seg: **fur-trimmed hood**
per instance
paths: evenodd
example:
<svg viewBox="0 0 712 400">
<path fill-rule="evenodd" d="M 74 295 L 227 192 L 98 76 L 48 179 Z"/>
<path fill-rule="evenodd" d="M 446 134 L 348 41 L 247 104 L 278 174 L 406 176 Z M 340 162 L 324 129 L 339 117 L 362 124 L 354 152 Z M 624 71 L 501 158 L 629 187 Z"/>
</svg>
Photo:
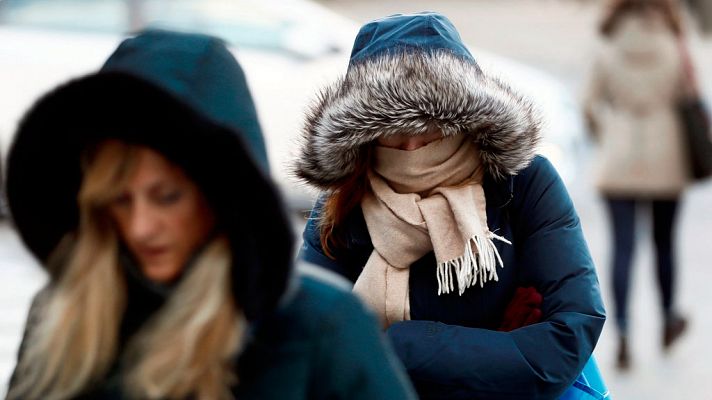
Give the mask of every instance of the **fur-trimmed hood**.
<svg viewBox="0 0 712 400">
<path fill-rule="evenodd" d="M 296 163 L 296 175 L 308 183 L 323 189 L 334 188 L 353 171 L 365 153 L 366 146 L 379 137 L 397 133 L 420 135 L 437 126 L 446 136 L 463 133 L 470 135 L 479 148 L 482 163 L 493 178 L 502 179 L 523 169 L 532 160 L 539 137 L 539 119 L 531 103 L 504 83 L 483 73 L 461 40 L 452 23 L 443 16 L 435 13 L 422 13 L 410 15 L 395 15 L 371 22 L 362 28 L 356 38 L 346 76 L 321 91 L 316 101 L 308 111 L 300 155 Z"/>
<path fill-rule="evenodd" d="M 182 168 L 201 189 L 216 217 L 218 229 L 228 237 L 233 255 L 232 290 L 237 303 L 249 319 L 257 319 L 274 309 L 285 290 L 291 274 L 292 235 L 276 189 L 268 178 L 266 153 L 250 92 L 242 69 L 222 41 L 209 36 L 161 31 L 147 31 L 124 41 L 98 72 L 66 83 L 42 97 L 26 114 L 20 124 L 8 157 L 7 195 L 13 220 L 27 246 L 40 261 L 46 262 L 60 241 L 77 230 L 79 223 L 77 196 L 82 180 L 81 158 L 87 148 L 110 138 L 151 147 Z M 63 271 L 51 270 L 51 279 L 57 279 Z"/>
</svg>

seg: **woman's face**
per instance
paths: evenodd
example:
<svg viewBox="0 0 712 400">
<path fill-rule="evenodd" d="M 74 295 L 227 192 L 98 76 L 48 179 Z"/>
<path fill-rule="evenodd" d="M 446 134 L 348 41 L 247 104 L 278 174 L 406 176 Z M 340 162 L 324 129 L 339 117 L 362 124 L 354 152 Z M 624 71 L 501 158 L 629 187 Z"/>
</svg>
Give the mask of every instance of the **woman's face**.
<svg viewBox="0 0 712 400">
<path fill-rule="evenodd" d="M 120 237 L 137 260 L 144 275 L 154 281 L 163 283 L 172 281 L 178 277 L 195 250 L 204 242 L 214 226 L 214 218 L 206 202 L 198 188 L 179 168 L 151 149 L 141 147 L 138 151 L 135 168 L 123 192 L 109 204 L 109 213 L 117 227 Z"/>
<path fill-rule="evenodd" d="M 377 140 L 378 145 L 385 147 L 409 151 L 415 150 L 424 146 L 443 137 L 442 133 L 439 131 L 433 131 L 422 135 L 412 136 L 404 134 L 395 134 L 383 137 L 379 137 Z"/>
</svg>

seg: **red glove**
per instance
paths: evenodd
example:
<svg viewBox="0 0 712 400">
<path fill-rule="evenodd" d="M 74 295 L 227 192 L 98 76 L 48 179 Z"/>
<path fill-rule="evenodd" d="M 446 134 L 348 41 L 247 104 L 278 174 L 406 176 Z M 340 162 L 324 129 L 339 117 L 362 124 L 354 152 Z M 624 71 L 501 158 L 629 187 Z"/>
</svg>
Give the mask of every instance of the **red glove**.
<svg viewBox="0 0 712 400">
<path fill-rule="evenodd" d="M 498 330 L 508 332 L 515 329 L 539 322 L 542 314 L 540 307 L 543 299 L 540 293 L 534 287 L 518 287 L 512 299 L 506 309 L 504 315 L 502 322 Z"/>
</svg>

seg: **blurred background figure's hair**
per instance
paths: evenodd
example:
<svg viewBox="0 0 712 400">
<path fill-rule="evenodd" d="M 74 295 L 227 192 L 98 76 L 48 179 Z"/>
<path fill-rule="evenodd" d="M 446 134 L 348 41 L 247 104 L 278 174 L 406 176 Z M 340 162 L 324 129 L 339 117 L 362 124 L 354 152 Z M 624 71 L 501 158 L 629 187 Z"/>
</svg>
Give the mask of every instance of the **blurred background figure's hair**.
<svg viewBox="0 0 712 400">
<path fill-rule="evenodd" d="M 676 0 L 610 0 L 599 28 L 602 35 L 610 37 L 617 27 L 620 20 L 628 14 L 643 14 L 649 11 L 657 11 L 661 12 L 672 32 L 679 36 L 683 33 L 679 6 Z"/>
</svg>

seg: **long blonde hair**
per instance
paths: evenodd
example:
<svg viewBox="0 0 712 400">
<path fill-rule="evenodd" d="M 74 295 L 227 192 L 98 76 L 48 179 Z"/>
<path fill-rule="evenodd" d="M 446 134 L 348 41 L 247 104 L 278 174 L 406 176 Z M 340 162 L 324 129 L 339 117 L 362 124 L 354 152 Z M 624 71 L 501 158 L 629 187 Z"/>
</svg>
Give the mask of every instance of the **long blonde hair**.
<svg viewBox="0 0 712 400">
<path fill-rule="evenodd" d="M 237 382 L 232 361 L 242 342 L 245 323 L 243 313 L 236 308 L 232 299 L 229 280 L 231 264 L 229 245 L 224 237 L 217 237 L 206 247 L 163 306 L 134 336 L 123 353 L 118 355 L 118 335 L 126 303 L 126 285 L 123 270 L 119 263 L 119 239 L 106 210 L 107 203 L 117 196 L 125 186 L 135 165 L 136 146 L 116 141 L 108 141 L 101 144 L 87 160 L 79 196 L 80 222 L 76 234 L 68 235 L 56 249 L 47 267 L 61 271 L 56 281 L 51 284 L 38 312 L 36 325 L 31 327 L 17 368 L 14 385 L 8 394 L 8 399 L 65 399 L 79 394 L 101 380 L 120 356 L 125 367 L 122 384 L 125 391 L 133 397 L 148 398 L 183 398 L 192 394 L 198 399 L 216 399 L 231 398 L 229 387 Z"/>
</svg>

